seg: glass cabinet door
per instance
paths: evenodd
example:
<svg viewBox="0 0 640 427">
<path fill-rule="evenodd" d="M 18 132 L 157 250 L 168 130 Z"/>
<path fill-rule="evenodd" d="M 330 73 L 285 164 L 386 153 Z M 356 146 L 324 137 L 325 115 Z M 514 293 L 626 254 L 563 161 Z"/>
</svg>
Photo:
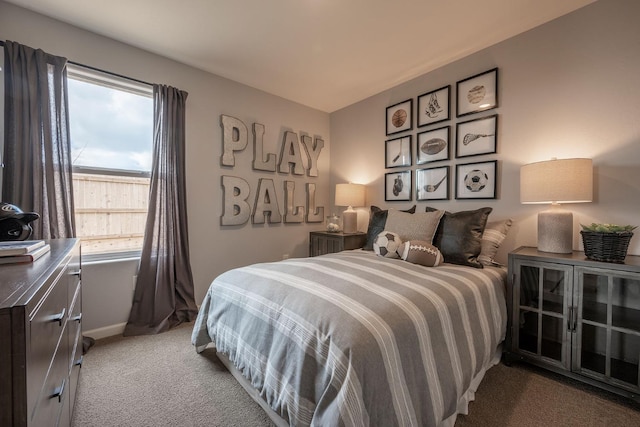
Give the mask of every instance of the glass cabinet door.
<svg viewBox="0 0 640 427">
<path fill-rule="evenodd" d="M 569 365 L 570 338 L 567 331 L 568 311 L 571 301 L 571 266 L 517 261 L 515 265 L 517 277 L 516 281 L 519 285 L 515 290 L 515 297 L 519 302 L 518 310 L 514 310 L 513 324 L 518 326 L 518 332 L 514 338 L 516 347 L 520 352 L 524 352 L 547 359 L 553 363 L 559 364 L 568 369 Z"/>
<path fill-rule="evenodd" d="M 574 344 L 574 366 L 580 373 L 635 391 L 639 391 L 640 345 L 640 278 L 636 275 L 608 270 L 576 267 L 576 282 L 579 288 L 578 297 L 577 339 Z"/>
</svg>

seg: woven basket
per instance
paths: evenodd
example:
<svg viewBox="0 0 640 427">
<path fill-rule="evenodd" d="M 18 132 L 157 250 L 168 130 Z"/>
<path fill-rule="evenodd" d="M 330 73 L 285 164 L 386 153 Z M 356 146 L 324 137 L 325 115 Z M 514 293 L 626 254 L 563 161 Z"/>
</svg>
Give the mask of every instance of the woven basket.
<svg viewBox="0 0 640 427">
<path fill-rule="evenodd" d="M 629 243 L 633 235 L 633 232 L 624 232 L 614 233 L 586 231 L 580 231 L 582 237 L 584 246 L 584 250 L 586 257 L 592 260 L 598 261 L 618 263 L 623 263 L 626 256 Z"/>
</svg>

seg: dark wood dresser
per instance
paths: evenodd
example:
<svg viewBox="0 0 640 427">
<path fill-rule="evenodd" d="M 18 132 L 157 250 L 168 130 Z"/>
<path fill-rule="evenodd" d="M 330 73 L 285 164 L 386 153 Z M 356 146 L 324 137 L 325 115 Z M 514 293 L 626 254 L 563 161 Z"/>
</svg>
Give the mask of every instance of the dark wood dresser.
<svg viewBox="0 0 640 427">
<path fill-rule="evenodd" d="M 32 263 L 0 265 L 0 426 L 70 426 L 82 357 L 81 266 L 80 244 L 78 239 L 56 239 L 47 242 L 51 245 L 51 251 Z"/>
</svg>

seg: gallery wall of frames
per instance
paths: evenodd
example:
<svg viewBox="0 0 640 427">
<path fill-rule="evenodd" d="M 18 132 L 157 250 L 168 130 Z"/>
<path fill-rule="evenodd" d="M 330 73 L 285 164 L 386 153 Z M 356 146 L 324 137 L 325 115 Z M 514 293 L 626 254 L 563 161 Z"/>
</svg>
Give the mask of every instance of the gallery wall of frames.
<svg viewBox="0 0 640 427">
<path fill-rule="evenodd" d="M 451 85 L 431 90 L 416 97 L 397 103 L 386 108 L 385 175 L 385 201 L 419 201 L 450 200 L 452 196 L 456 199 L 497 199 L 498 162 L 496 158 L 498 145 L 498 114 L 491 114 L 491 110 L 498 108 L 498 67 L 455 82 L 455 94 Z M 452 117 L 451 105 L 455 96 L 455 121 Z"/>
</svg>

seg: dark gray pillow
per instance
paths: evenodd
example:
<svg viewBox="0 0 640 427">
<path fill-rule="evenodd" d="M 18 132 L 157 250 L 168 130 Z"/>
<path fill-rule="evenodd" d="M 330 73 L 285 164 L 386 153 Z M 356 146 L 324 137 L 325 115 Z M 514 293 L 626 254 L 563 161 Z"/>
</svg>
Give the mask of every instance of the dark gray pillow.
<svg viewBox="0 0 640 427">
<path fill-rule="evenodd" d="M 372 205 L 370 209 L 370 215 L 367 233 L 367 238 L 365 246 L 362 248 L 365 250 L 373 250 L 373 243 L 377 235 L 383 231 L 384 231 L 387 218 L 388 214 L 388 210 L 382 210 L 381 208 Z M 415 213 L 416 205 L 413 206 L 413 207 L 407 210 L 401 212 Z"/>
<path fill-rule="evenodd" d="M 483 268 L 483 265 L 477 260 L 482 248 L 482 237 L 487 221 L 489 214 L 493 211 L 489 206 L 471 211 L 462 211 L 454 213 L 446 212 L 441 219 L 432 243 L 441 251 L 445 262 L 455 264 L 471 266 L 477 268 Z M 438 209 L 426 207 L 427 213 Z"/>
</svg>

